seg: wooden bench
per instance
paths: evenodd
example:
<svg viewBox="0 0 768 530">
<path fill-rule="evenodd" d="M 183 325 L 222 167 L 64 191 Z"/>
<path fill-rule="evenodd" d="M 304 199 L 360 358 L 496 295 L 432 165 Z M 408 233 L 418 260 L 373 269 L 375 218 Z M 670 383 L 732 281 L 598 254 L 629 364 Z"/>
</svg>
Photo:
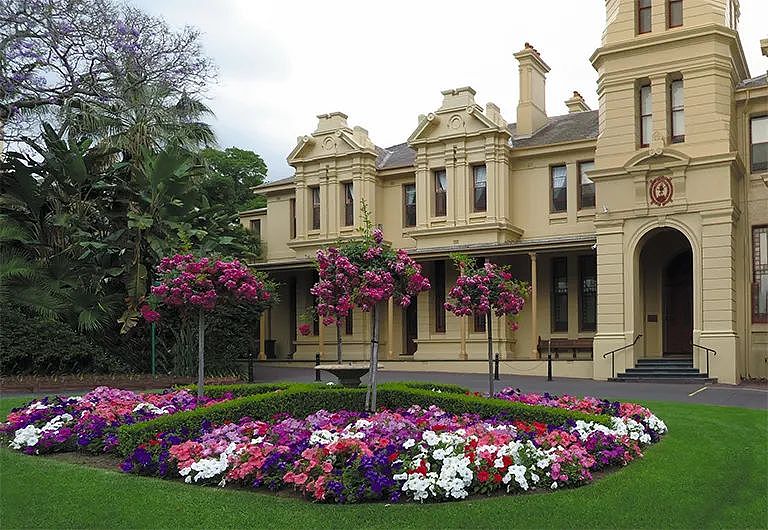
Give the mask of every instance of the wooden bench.
<svg viewBox="0 0 768 530">
<path fill-rule="evenodd" d="M 588 357 L 584 356 L 584 358 L 592 359 L 593 349 L 593 338 L 587 338 L 568 339 L 564 338 L 555 338 L 544 340 L 539 336 L 537 347 L 540 358 L 545 358 L 551 350 L 554 359 L 559 359 L 561 353 L 570 353 L 573 359 L 579 358 L 579 353 L 588 353 Z"/>
</svg>

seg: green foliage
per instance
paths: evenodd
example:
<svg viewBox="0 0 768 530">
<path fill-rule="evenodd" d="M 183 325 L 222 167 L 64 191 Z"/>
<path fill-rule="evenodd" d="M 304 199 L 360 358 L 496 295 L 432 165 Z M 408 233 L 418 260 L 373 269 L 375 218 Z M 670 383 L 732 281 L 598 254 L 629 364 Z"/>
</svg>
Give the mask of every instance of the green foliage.
<svg viewBox="0 0 768 530">
<path fill-rule="evenodd" d="M 123 371 L 127 368 L 112 357 L 106 355 L 104 350 L 84 335 L 75 331 L 65 324 L 54 320 L 47 320 L 35 315 L 29 314 L 19 307 L 4 305 L 0 311 L 0 321 L 3 329 L 0 335 L 0 375 L 43 375 L 91 372 L 116 372 Z"/>
<path fill-rule="evenodd" d="M 120 453 L 127 454 L 137 446 L 148 441 L 160 432 L 176 432 L 183 428 L 187 428 L 194 433 L 199 430 L 204 421 L 219 424 L 238 420 L 246 416 L 259 420 L 268 420 L 278 413 L 287 413 L 297 417 L 303 417 L 321 409 L 330 410 L 364 410 L 365 400 L 365 388 L 352 389 L 335 386 L 311 384 L 286 384 L 260 385 L 228 385 L 212 387 L 212 392 L 218 397 L 229 391 L 236 397 L 231 400 L 207 407 L 158 418 L 137 424 L 124 426 L 119 429 Z M 378 402 L 380 407 L 395 409 L 419 405 L 423 407 L 435 405 L 452 414 L 470 412 L 485 417 L 504 415 L 527 422 L 539 421 L 546 423 L 561 424 L 570 419 L 599 422 L 610 426 L 608 417 L 588 414 L 549 407 L 537 406 L 458 393 L 462 388 L 454 385 L 434 385 L 430 383 L 386 383 L 378 385 Z M 435 392 L 430 388 L 444 386 L 447 391 Z"/>
<path fill-rule="evenodd" d="M 222 150 L 207 148 L 202 150 L 200 154 L 209 168 L 209 175 L 204 184 L 208 196 L 216 202 L 230 205 L 239 211 L 263 207 L 267 204 L 264 198 L 255 196 L 250 189 L 263 183 L 267 173 L 267 167 L 261 156 L 251 151 L 232 147 Z"/>
</svg>

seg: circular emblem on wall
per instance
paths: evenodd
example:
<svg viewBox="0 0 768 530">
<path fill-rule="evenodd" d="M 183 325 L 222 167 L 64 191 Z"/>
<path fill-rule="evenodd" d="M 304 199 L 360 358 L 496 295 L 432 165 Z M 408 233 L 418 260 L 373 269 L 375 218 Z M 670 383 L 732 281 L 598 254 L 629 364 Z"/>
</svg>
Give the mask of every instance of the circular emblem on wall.
<svg viewBox="0 0 768 530">
<path fill-rule="evenodd" d="M 332 137 L 326 137 L 322 144 L 324 149 L 329 151 L 333 149 L 335 147 L 335 143 Z"/>
<path fill-rule="evenodd" d="M 448 127 L 452 129 L 458 129 L 462 127 L 463 125 L 463 121 L 460 116 L 456 115 L 455 115 L 450 118 L 450 119 L 448 123 Z"/>
<path fill-rule="evenodd" d="M 649 194 L 651 203 L 660 206 L 664 206 L 671 202 L 673 194 L 673 187 L 671 179 L 666 176 L 659 176 L 652 179 L 649 184 Z"/>
</svg>

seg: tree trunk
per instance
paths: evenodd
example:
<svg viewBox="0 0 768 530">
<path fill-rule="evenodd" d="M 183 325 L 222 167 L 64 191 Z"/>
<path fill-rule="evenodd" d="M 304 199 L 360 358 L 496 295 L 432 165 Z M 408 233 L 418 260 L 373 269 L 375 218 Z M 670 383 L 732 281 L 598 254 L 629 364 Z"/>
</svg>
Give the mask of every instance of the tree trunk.
<svg viewBox="0 0 768 530">
<path fill-rule="evenodd" d="M 493 397 L 494 393 L 493 366 L 492 320 L 492 314 L 490 309 L 486 316 L 487 337 L 488 349 L 488 366 L 489 388 L 489 397 Z"/>
<path fill-rule="evenodd" d="M 378 362 L 379 334 L 379 315 L 378 304 L 374 304 L 372 313 L 373 325 L 371 344 L 370 367 L 369 371 L 370 375 L 368 391 L 366 395 L 366 410 L 373 412 L 376 410 L 377 386 L 376 378 Z"/>
<path fill-rule="evenodd" d="M 198 330 L 198 373 L 197 392 L 198 398 L 202 398 L 204 391 L 204 340 L 205 342 L 204 333 L 204 314 L 203 309 L 199 309 Z"/>
<path fill-rule="evenodd" d="M 341 333 L 340 329 L 341 329 L 340 321 L 337 319 L 336 326 L 336 335 L 337 357 L 337 363 L 340 364 L 342 363 L 342 342 Z"/>
</svg>

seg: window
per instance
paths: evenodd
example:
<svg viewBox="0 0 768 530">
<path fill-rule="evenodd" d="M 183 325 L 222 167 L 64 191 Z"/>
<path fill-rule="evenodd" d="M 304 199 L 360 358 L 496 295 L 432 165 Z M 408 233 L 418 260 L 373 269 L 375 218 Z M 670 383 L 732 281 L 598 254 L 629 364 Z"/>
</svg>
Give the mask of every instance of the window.
<svg viewBox="0 0 768 530">
<path fill-rule="evenodd" d="M 563 212 L 567 210 L 567 170 L 565 165 L 559 165 L 550 167 L 551 177 L 551 212 Z"/>
<path fill-rule="evenodd" d="M 653 0 L 637 0 L 638 32 L 640 34 L 651 32 L 652 16 L 651 4 Z"/>
<path fill-rule="evenodd" d="M 296 199 L 292 198 L 289 202 L 290 216 L 290 238 L 295 240 L 296 236 Z"/>
<path fill-rule="evenodd" d="M 582 209 L 595 207 L 595 185 L 586 173 L 593 170 L 595 166 L 594 161 L 579 162 L 580 187 L 579 185 L 579 208 Z"/>
<path fill-rule="evenodd" d="M 679 27 L 683 25 L 683 0 L 668 0 L 667 6 L 668 20 L 668 28 Z"/>
<path fill-rule="evenodd" d="M 446 206 L 447 202 L 446 198 L 447 190 L 447 179 L 445 170 L 436 170 L 434 173 L 435 189 L 435 193 L 434 216 L 446 216 Z"/>
<path fill-rule="evenodd" d="M 261 239 L 261 220 L 256 219 L 250 221 L 250 231 L 257 237 L 255 238 Z"/>
<path fill-rule="evenodd" d="M 345 319 L 345 334 L 348 335 L 353 335 L 354 331 L 353 326 L 353 313 L 352 309 L 350 309 Z"/>
<path fill-rule="evenodd" d="M 752 290 L 752 321 L 755 323 L 768 323 L 768 225 L 753 227 L 752 233 L 753 239 L 753 267 Z"/>
<path fill-rule="evenodd" d="M 320 187 L 311 187 L 310 189 L 312 201 L 312 229 L 316 230 L 320 229 Z"/>
<path fill-rule="evenodd" d="M 640 147 L 646 147 L 649 145 L 652 132 L 652 111 L 651 88 L 650 83 L 644 83 L 639 88 L 639 105 L 640 121 L 639 125 L 640 141 Z"/>
<path fill-rule="evenodd" d="M 670 135 L 672 143 L 680 143 L 684 141 L 685 137 L 684 107 L 683 96 L 683 79 L 674 79 L 669 84 L 670 118 Z"/>
<path fill-rule="evenodd" d="M 555 332 L 568 332 L 568 290 L 567 261 L 566 257 L 552 258 L 552 280 L 551 303 L 551 329 Z"/>
<path fill-rule="evenodd" d="M 597 287 L 597 280 L 596 259 L 596 255 L 585 255 L 579 257 L 579 292 L 580 300 L 579 327 L 580 331 L 596 331 Z"/>
<path fill-rule="evenodd" d="M 434 281 L 433 285 L 434 289 L 435 330 L 437 333 L 444 333 L 446 330 L 446 311 L 444 306 L 445 302 L 445 277 L 446 269 L 444 261 L 438 261 L 434 263 Z"/>
<path fill-rule="evenodd" d="M 487 205 L 487 195 L 486 191 L 487 185 L 487 172 L 485 164 L 472 167 L 473 175 L 473 186 L 474 208 L 474 212 L 482 212 L 486 211 Z"/>
<path fill-rule="evenodd" d="M 344 205 L 344 226 L 354 226 L 354 206 L 353 183 L 349 182 L 343 183 Z"/>
<path fill-rule="evenodd" d="M 751 147 L 750 156 L 751 172 L 754 173 L 768 170 L 768 115 L 765 116 L 753 117 L 750 124 Z"/>
<path fill-rule="evenodd" d="M 403 186 L 404 204 L 404 227 L 412 227 L 416 226 L 416 188 L 415 184 L 408 184 Z"/>
</svg>

